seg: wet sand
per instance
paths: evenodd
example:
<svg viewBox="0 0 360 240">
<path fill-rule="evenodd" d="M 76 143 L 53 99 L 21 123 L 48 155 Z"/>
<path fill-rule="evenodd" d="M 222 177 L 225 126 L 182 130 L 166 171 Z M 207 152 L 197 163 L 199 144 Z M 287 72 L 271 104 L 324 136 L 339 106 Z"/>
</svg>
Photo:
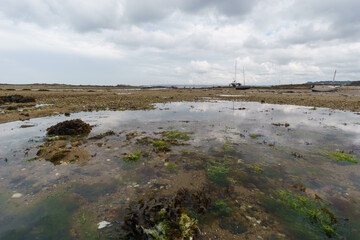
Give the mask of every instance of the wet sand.
<svg viewBox="0 0 360 240">
<path fill-rule="evenodd" d="M 253 88 L 243 91 L 235 90 L 231 88 L 225 88 L 181 89 L 183 88 L 176 89 L 158 88 L 142 89 L 134 87 L 100 87 L 55 85 L 0 85 L 0 96 L 7 96 L 17 94 L 28 97 L 35 97 L 36 103 L 8 103 L 0 105 L 0 123 L 4 123 L 14 121 L 47 116 L 84 111 L 109 110 L 121 111 L 126 110 L 144 110 L 153 108 L 153 104 L 158 103 L 178 102 L 185 101 L 195 102 L 213 100 L 252 101 L 257 102 L 279 104 L 285 104 L 327 108 L 360 112 L 360 87 L 352 86 L 342 86 L 339 91 L 326 93 L 316 93 L 311 91 L 309 86 L 291 86 L 260 88 Z M 35 104 L 51 104 L 37 106 Z"/>
</svg>

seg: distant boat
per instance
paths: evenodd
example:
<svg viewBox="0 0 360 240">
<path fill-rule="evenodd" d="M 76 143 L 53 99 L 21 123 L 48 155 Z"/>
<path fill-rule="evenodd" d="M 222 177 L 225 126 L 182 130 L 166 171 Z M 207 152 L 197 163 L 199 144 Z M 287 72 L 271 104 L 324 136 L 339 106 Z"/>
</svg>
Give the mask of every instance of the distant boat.
<svg viewBox="0 0 360 240">
<path fill-rule="evenodd" d="M 336 70 L 335 70 L 332 83 L 333 85 L 331 86 L 317 86 L 313 85 L 311 86 L 311 90 L 314 92 L 334 92 L 338 90 L 338 87 L 336 86 L 334 86 L 334 81 L 336 76 Z"/>
<path fill-rule="evenodd" d="M 243 90 L 250 89 L 250 86 L 246 86 L 245 83 L 245 77 L 244 66 L 243 69 L 243 77 L 244 85 L 240 85 L 242 84 L 236 81 L 237 65 L 237 61 L 235 61 L 235 74 L 234 81 L 229 85 L 235 88 L 237 90 Z"/>
</svg>

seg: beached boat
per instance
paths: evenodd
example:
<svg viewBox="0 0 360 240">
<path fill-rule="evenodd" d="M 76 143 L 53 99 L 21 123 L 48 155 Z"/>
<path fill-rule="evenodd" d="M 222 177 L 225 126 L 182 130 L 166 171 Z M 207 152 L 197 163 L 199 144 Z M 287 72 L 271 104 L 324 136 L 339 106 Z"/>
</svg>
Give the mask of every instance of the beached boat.
<svg viewBox="0 0 360 240">
<path fill-rule="evenodd" d="M 334 92 L 338 90 L 338 87 L 334 86 L 315 86 L 313 85 L 311 89 L 314 92 Z"/>
<path fill-rule="evenodd" d="M 313 85 L 311 86 L 311 90 L 314 92 L 334 92 L 338 90 L 338 87 L 336 86 L 334 86 L 334 82 L 336 74 L 336 70 L 335 70 L 332 83 L 333 83 L 333 85 L 329 85 L 317 86 Z"/>
<path fill-rule="evenodd" d="M 243 69 L 243 77 L 244 85 L 243 85 L 240 83 L 236 81 L 237 65 L 237 61 L 235 61 L 235 74 L 234 81 L 229 85 L 235 88 L 237 90 L 243 90 L 250 89 L 250 86 L 246 86 L 245 83 L 245 77 L 244 66 Z"/>
</svg>

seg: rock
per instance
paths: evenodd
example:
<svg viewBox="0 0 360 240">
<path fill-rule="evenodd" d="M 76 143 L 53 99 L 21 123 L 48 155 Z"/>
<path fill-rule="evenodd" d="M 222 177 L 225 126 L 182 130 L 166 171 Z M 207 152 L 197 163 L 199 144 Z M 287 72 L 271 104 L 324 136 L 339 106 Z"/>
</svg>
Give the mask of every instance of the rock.
<svg viewBox="0 0 360 240">
<path fill-rule="evenodd" d="M 67 112 L 63 114 L 66 116 L 67 117 L 71 116 L 70 115 L 70 113 Z"/>
<path fill-rule="evenodd" d="M 14 194 L 13 194 L 11 198 L 16 199 L 20 198 L 24 195 L 20 193 L 16 193 Z"/>
<path fill-rule="evenodd" d="M 111 223 L 106 221 L 101 221 L 103 222 L 99 222 L 98 225 L 98 229 L 101 229 L 107 227 L 111 225 Z"/>
</svg>

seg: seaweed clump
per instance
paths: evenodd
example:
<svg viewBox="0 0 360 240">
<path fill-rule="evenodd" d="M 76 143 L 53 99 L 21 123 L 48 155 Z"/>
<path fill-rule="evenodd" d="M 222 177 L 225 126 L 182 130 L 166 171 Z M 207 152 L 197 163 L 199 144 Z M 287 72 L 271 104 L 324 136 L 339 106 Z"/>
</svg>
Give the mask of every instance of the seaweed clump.
<svg viewBox="0 0 360 240">
<path fill-rule="evenodd" d="M 163 133 L 162 131 L 162 136 L 165 137 L 172 139 L 173 139 L 189 140 L 190 139 L 190 135 L 189 137 L 188 134 L 192 134 L 192 132 L 187 132 L 171 131 L 164 131 Z"/>
<path fill-rule="evenodd" d="M 155 152 L 167 152 L 171 151 L 171 144 L 167 142 L 163 141 L 155 141 L 153 144 Z"/>
<path fill-rule="evenodd" d="M 230 181 L 231 179 L 228 177 L 229 173 L 229 168 L 222 164 L 216 163 L 212 163 L 214 164 L 209 165 L 206 170 L 207 170 L 207 175 L 210 181 L 211 181 L 219 185 L 227 185 Z"/>
<path fill-rule="evenodd" d="M 124 157 L 123 160 L 126 162 L 134 162 L 140 159 L 142 152 L 143 151 L 138 151 L 134 152 L 129 155 Z"/>
<path fill-rule="evenodd" d="M 0 104 L 5 103 L 24 103 L 35 102 L 35 98 L 31 97 L 25 97 L 21 95 L 11 95 L 9 96 L 1 96 L 0 99 Z"/>
<path fill-rule="evenodd" d="M 71 136 L 78 135 L 87 135 L 91 132 L 92 128 L 91 125 L 86 123 L 80 119 L 77 119 L 73 120 L 68 120 L 57 124 L 48 128 L 47 130 L 47 134 L 50 135 L 67 135 Z"/>
<path fill-rule="evenodd" d="M 139 239 L 143 240 L 148 239 L 182 239 L 187 240 L 196 238 L 200 232 L 200 230 L 197 225 L 198 221 L 189 212 L 193 212 L 196 214 L 205 214 L 206 210 L 209 206 L 211 201 L 207 194 L 202 191 L 191 192 L 186 189 L 180 189 L 175 195 L 168 197 L 150 197 L 145 199 L 141 199 L 137 202 L 129 206 L 128 211 L 124 218 L 124 222 L 122 228 L 125 239 Z"/>
</svg>

